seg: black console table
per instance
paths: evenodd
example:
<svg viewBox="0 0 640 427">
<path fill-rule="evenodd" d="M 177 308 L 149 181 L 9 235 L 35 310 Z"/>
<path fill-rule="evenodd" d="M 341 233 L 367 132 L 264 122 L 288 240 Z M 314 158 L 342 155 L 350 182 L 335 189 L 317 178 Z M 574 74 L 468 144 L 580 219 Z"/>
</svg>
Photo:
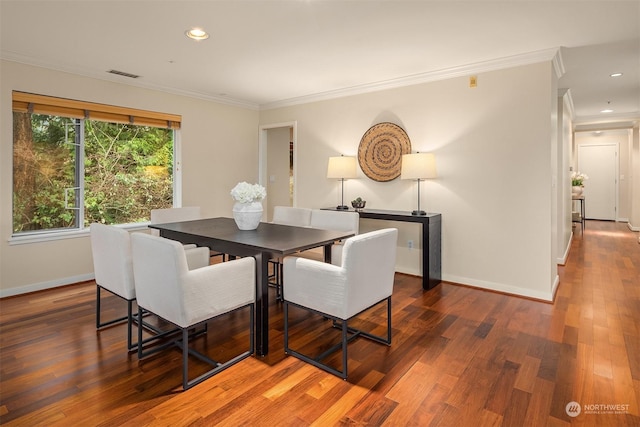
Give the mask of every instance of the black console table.
<svg viewBox="0 0 640 427">
<path fill-rule="evenodd" d="M 441 281 L 441 214 L 437 213 L 429 213 L 421 216 L 413 215 L 409 212 L 403 211 L 368 209 L 357 210 L 361 218 L 395 221 L 421 223 L 422 227 L 423 248 L 422 249 L 422 265 L 423 289 L 428 290 L 433 288 L 438 285 Z M 335 208 L 323 208 L 327 210 L 346 212 L 346 210 L 339 210 Z M 348 211 L 354 211 L 352 208 Z"/>
<path fill-rule="evenodd" d="M 575 222 L 581 223 L 582 232 L 584 232 L 585 226 L 585 200 L 584 196 L 572 196 L 572 205 L 574 201 L 580 203 L 580 212 L 578 213 L 572 211 L 572 223 Z"/>
</svg>

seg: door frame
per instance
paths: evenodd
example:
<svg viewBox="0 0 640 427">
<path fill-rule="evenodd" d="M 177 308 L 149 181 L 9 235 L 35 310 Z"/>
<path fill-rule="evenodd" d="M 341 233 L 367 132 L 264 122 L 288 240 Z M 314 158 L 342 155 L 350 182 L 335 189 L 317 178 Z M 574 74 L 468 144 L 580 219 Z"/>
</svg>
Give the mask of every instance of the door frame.
<svg viewBox="0 0 640 427">
<path fill-rule="evenodd" d="M 268 134 L 267 131 L 271 129 L 282 128 L 292 129 L 293 170 L 293 207 L 297 206 L 297 168 L 298 164 L 297 159 L 297 121 L 291 121 L 289 122 L 284 122 L 271 124 L 261 125 L 259 127 L 259 183 L 266 188 L 268 182 L 267 171 L 268 173 L 267 156 Z"/>
</svg>

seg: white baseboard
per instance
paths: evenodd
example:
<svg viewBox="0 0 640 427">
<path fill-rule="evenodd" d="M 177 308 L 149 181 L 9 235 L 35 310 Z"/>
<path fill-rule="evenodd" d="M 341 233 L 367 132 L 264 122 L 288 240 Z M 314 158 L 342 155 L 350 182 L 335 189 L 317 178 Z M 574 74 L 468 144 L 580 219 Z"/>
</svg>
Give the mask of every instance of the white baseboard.
<svg viewBox="0 0 640 427">
<path fill-rule="evenodd" d="M 0 298 L 24 294 L 59 287 L 77 283 L 92 280 L 94 279 L 94 273 L 86 274 L 68 277 L 23 286 L 4 289 L 0 289 Z"/>
<path fill-rule="evenodd" d="M 636 232 L 640 231 L 640 227 L 634 226 L 630 223 L 628 222 L 627 224 L 629 229 L 632 231 Z"/>
<path fill-rule="evenodd" d="M 570 235 L 568 243 L 566 247 L 563 255 L 562 258 L 557 259 L 557 264 L 560 265 L 564 266 L 566 263 L 570 250 L 571 245 L 573 238 L 573 232 L 571 232 Z"/>
<path fill-rule="evenodd" d="M 443 274 L 443 280 L 450 282 L 482 289 L 496 291 L 502 293 L 531 298 L 549 302 L 553 302 L 555 291 L 559 283 L 559 276 L 556 275 L 553 286 L 548 292 L 544 292 L 517 287 L 505 284 L 485 281 Z"/>
<path fill-rule="evenodd" d="M 551 292 L 551 302 L 555 301 L 555 297 L 557 289 L 560 283 L 559 279 L 559 275 L 556 275 L 554 281 Z"/>
<path fill-rule="evenodd" d="M 423 273 L 418 269 L 408 267 L 400 265 L 396 265 L 395 270 L 396 272 L 409 275 L 422 277 Z"/>
</svg>

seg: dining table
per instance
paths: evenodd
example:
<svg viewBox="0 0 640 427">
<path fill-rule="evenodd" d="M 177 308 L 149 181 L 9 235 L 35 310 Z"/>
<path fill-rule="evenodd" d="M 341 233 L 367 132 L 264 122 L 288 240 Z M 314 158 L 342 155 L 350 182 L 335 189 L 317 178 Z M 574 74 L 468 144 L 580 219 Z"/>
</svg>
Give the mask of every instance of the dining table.
<svg viewBox="0 0 640 427">
<path fill-rule="evenodd" d="M 287 256 L 309 249 L 324 247 L 324 262 L 331 262 L 331 246 L 336 242 L 354 236 L 353 232 L 319 229 L 261 222 L 255 230 L 240 230 L 232 217 L 216 217 L 195 220 L 158 224 L 149 224 L 150 228 L 157 229 L 162 237 L 178 241 L 184 244 L 193 244 L 228 254 L 231 258 L 253 256 L 256 261 L 256 291 L 255 344 L 256 354 L 263 356 L 267 355 L 269 350 L 269 259 Z"/>
</svg>

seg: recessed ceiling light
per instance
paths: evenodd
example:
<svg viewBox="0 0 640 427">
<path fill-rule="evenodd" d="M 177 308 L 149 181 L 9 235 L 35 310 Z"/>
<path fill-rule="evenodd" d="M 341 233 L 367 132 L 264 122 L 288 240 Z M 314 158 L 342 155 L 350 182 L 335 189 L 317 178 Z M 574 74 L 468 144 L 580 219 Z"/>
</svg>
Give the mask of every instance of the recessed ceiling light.
<svg viewBox="0 0 640 427">
<path fill-rule="evenodd" d="M 204 31 L 203 29 L 197 28 L 192 28 L 192 29 L 185 31 L 185 35 L 190 38 L 196 40 L 205 40 L 209 38 L 209 34 Z"/>
<path fill-rule="evenodd" d="M 623 73 L 617 72 L 618 73 L 614 73 L 610 74 L 610 77 L 620 77 L 624 74 Z"/>
<path fill-rule="evenodd" d="M 612 113 L 613 111 L 614 110 L 610 108 L 611 101 L 607 101 L 607 108 L 604 109 L 599 112 L 604 113 Z"/>
</svg>

